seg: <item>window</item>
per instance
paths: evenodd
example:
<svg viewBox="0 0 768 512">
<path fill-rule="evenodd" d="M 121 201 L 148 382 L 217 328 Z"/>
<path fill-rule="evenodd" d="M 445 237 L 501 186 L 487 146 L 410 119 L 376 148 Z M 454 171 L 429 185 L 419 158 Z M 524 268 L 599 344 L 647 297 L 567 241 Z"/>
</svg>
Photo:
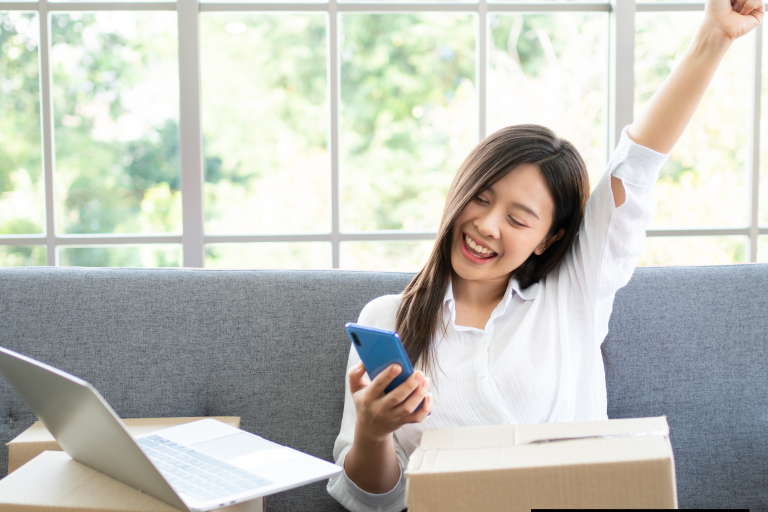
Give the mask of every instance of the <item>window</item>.
<svg viewBox="0 0 768 512">
<path fill-rule="evenodd" d="M 0 265 L 173 266 L 220 268 L 340 268 L 414 271 L 427 259 L 451 178 L 470 149 L 485 135 L 509 123 L 542 123 L 573 142 L 585 157 L 593 186 L 602 173 L 620 130 L 652 95 L 686 49 L 702 16 L 703 3 L 617 2 L 380 1 L 230 2 L 182 0 L 171 2 L 36 3 L 29 1 L 0 3 Z M 663 169 L 656 189 L 659 205 L 641 264 L 714 264 L 768 260 L 768 141 L 761 133 L 764 59 L 761 29 L 737 42 L 723 63 L 693 121 Z"/>
</svg>

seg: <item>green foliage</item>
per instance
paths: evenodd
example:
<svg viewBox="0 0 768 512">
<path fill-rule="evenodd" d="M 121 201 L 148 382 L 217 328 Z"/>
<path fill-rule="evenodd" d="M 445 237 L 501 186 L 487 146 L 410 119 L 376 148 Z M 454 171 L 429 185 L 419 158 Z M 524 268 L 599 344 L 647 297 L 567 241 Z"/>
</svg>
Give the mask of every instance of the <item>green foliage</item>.
<svg viewBox="0 0 768 512">
<path fill-rule="evenodd" d="M 170 117 L 127 137 L 121 124 L 143 122 L 132 118 L 124 100 L 148 78 L 143 73 L 162 62 L 162 44 L 169 35 L 155 34 L 144 39 L 137 34 L 151 25 L 151 17 L 126 18 L 126 26 L 135 25 L 136 35 L 117 24 L 117 14 L 109 16 L 76 13 L 52 16 L 52 64 L 54 80 L 54 110 L 56 149 L 57 194 L 60 202 L 59 228 L 67 233 L 115 233 L 180 231 L 180 222 L 172 215 L 149 215 L 157 209 L 144 204 L 153 191 L 164 187 L 171 191 L 168 201 L 180 204 L 178 121 Z M 181 206 L 165 205 L 166 210 Z"/>
<path fill-rule="evenodd" d="M 493 45 L 498 48 L 506 48 L 508 54 L 519 63 L 524 74 L 529 77 L 536 78 L 547 68 L 555 48 L 569 43 L 574 32 L 579 32 L 587 19 L 586 15 L 574 25 L 572 17 L 562 17 L 543 14 L 532 14 L 528 15 L 504 16 L 492 16 L 491 21 L 491 37 Z"/>
<path fill-rule="evenodd" d="M 204 154 L 206 161 L 205 192 L 205 230 L 210 233 L 308 232 L 329 227 L 327 146 L 328 128 L 326 29 L 326 17 L 321 14 L 237 14 L 205 13 L 201 16 L 201 62 L 203 113 Z M 223 251 L 210 251 L 215 257 Z"/>
<path fill-rule="evenodd" d="M 38 62 L 37 15 L 25 13 L 0 13 L 0 234 L 30 234 L 43 232 L 42 164 Z"/>
<path fill-rule="evenodd" d="M 59 249 L 59 263 L 64 266 L 116 267 L 175 267 L 180 266 L 180 247 L 174 246 L 151 245 L 143 246 L 101 247 L 63 247 Z"/>
<path fill-rule="evenodd" d="M 476 108 L 473 82 L 475 77 L 475 20 L 473 16 L 448 14 L 349 14 L 342 17 L 341 76 L 342 221 L 345 229 L 359 230 L 382 229 L 433 230 L 437 228 L 447 188 L 458 166 L 476 141 Z"/>
<path fill-rule="evenodd" d="M 44 246 L 0 246 L 0 266 L 39 266 L 46 265 L 46 251 Z"/>
</svg>

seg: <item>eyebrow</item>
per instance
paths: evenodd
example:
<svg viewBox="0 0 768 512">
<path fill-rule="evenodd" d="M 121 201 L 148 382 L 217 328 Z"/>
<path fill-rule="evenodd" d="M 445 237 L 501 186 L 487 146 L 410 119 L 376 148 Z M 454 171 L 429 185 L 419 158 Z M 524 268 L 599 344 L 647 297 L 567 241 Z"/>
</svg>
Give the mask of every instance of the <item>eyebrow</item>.
<svg viewBox="0 0 768 512">
<path fill-rule="evenodd" d="M 539 216 L 538 216 L 534 210 L 527 206 L 523 204 L 517 202 L 513 202 L 510 206 L 521 209 L 534 217 L 538 220 L 540 220 Z M 493 190 L 493 186 L 491 186 L 486 189 L 495 195 L 495 190 Z"/>
</svg>

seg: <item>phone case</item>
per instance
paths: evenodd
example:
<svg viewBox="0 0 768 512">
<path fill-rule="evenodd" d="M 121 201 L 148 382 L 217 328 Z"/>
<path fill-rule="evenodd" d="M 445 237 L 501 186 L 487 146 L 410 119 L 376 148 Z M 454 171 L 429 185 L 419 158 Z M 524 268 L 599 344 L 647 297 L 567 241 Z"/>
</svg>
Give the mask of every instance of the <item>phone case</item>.
<svg viewBox="0 0 768 512">
<path fill-rule="evenodd" d="M 413 368 L 397 332 L 366 327 L 353 323 L 346 323 L 345 328 L 369 376 L 373 380 L 379 373 L 387 368 L 392 364 L 400 364 L 402 371 L 385 390 L 385 394 L 394 389 L 408 378 L 413 372 Z"/>
</svg>

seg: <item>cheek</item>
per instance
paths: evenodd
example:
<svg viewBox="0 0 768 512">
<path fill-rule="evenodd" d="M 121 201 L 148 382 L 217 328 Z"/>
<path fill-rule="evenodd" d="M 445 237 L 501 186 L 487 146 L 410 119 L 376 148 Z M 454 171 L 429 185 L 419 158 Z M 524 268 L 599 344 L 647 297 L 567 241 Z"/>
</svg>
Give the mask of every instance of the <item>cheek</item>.
<svg viewBox="0 0 768 512">
<path fill-rule="evenodd" d="M 535 233 L 531 230 L 511 229 L 503 236 L 504 244 L 505 256 L 509 256 L 512 258 L 525 260 L 530 256 L 539 244 L 543 235 L 539 238 L 538 233 Z"/>
<path fill-rule="evenodd" d="M 473 213 L 472 208 L 470 203 L 462 210 L 454 222 L 453 228 L 452 230 L 453 242 L 456 242 L 459 237 L 460 237 L 465 225 L 473 218 Z"/>
</svg>

